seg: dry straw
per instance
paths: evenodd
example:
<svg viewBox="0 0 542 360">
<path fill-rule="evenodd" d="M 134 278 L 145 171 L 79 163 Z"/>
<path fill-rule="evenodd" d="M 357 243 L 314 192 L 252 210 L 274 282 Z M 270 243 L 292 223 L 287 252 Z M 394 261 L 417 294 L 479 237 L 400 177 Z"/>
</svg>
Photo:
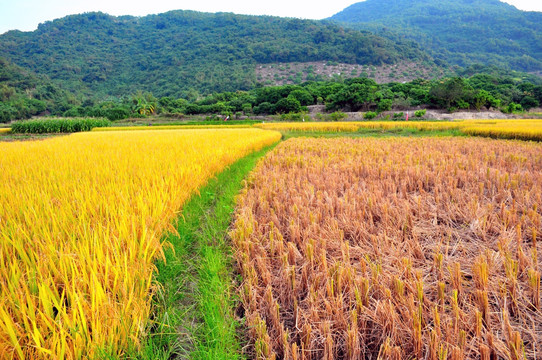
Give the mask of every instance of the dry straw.
<svg viewBox="0 0 542 360">
<path fill-rule="evenodd" d="M 291 139 L 281 144 L 257 168 L 240 199 L 232 236 L 239 268 L 244 280 L 241 297 L 245 310 L 253 358 L 274 359 L 464 359 L 536 359 L 542 355 L 542 312 L 540 306 L 540 241 L 542 186 L 542 146 L 537 144 L 466 138 L 374 139 Z"/>
</svg>

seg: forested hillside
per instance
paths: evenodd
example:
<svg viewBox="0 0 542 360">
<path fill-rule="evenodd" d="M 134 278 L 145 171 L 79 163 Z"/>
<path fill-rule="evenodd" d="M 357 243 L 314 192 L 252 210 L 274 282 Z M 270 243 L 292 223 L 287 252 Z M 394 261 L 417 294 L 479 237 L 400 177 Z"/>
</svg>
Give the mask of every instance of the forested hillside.
<svg viewBox="0 0 542 360">
<path fill-rule="evenodd" d="M 151 92 L 157 96 L 192 97 L 196 92 L 207 93 L 221 91 L 248 90 L 257 84 L 254 68 L 256 63 L 318 61 L 323 60 L 362 64 L 391 64 L 402 60 L 427 61 L 431 59 L 410 42 L 396 42 L 365 32 L 344 29 L 328 22 L 323 22 L 273 17 L 244 16 L 227 13 L 210 14 L 187 11 L 172 11 L 167 13 L 142 17 L 115 17 L 100 13 L 90 13 L 70 16 L 40 25 L 35 32 L 12 31 L 0 36 L 0 53 L 14 63 L 37 73 L 46 75 L 69 90 L 81 94 L 122 95 L 140 90 Z"/>
<path fill-rule="evenodd" d="M 523 71 L 542 71 L 542 13 L 521 11 L 511 5 L 495 0 L 367 0 L 355 4 L 330 18 L 344 24 L 349 24 L 355 28 L 370 30 L 390 39 L 414 39 L 420 43 L 423 49 L 429 52 L 437 59 L 443 59 L 454 64 L 465 66 L 475 63 L 501 66 Z"/>
<path fill-rule="evenodd" d="M 61 113 L 70 108 L 75 100 L 44 76 L 38 76 L 29 71 L 17 66 L 0 57 L 0 123 L 14 119 L 23 118 L 42 113 L 50 112 Z"/>
</svg>

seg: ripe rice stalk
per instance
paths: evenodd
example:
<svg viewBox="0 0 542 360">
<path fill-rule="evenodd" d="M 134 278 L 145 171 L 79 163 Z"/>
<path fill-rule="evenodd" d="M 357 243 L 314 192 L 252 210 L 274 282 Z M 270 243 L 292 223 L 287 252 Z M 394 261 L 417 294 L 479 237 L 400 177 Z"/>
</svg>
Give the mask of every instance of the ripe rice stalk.
<svg viewBox="0 0 542 360">
<path fill-rule="evenodd" d="M 175 231 L 172 224 L 184 202 L 213 175 L 246 154 L 278 141 L 280 134 L 253 129 L 241 130 L 205 130 L 149 132 L 81 133 L 35 142 L 0 143 L 0 293 L 0 359 L 95 358 L 102 349 L 112 356 L 121 356 L 129 348 L 138 347 L 149 323 L 152 296 L 158 288 L 153 284 L 154 260 L 163 257 L 163 234 Z"/>
</svg>

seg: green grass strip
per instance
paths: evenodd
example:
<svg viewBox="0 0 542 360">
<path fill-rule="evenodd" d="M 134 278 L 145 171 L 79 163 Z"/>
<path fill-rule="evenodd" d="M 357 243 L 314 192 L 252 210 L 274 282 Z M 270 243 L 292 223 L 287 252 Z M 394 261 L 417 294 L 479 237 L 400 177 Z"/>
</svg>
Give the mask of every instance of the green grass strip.
<svg viewBox="0 0 542 360">
<path fill-rule="evenodd" d="M 233 274 L 233 259 L 227 233 L 232 220 L 235 204 L 235 198 L 242 188 L 242 182 L 260 159 L 275 146 L 271 146 L 240 159 L 214 178 L 185 204 L 176 225 L 178 235 L 171 235 L 165 240 L 173 245 L 165 251 L 166 262 L 158 261 L 156 280 L 162 285 L 156 296 L 153 326 L 142 347 L 132 358 L 143 359 L 242 359 L 239 335 L 239 324 L 236 320 L 234 314 L 236 303 Z"/>
</svg>

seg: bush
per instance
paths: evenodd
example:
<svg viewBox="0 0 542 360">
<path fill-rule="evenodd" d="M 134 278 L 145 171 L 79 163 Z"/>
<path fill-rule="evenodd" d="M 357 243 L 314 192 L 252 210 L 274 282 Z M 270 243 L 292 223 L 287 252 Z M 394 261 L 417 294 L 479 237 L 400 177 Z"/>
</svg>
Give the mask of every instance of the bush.
<svg viewBox="0 0 542 360">
<path fill-rule="evenodd" d="M 398 112 L 400 113 L 394 113 L 393 115 L 393 119 L 400 119 L 404 118 L 404 113 L 402 112 Z"/>
<path fill-rule="evenodd" d="M 524 110 L 523 109 L 521 105 L 513 102 L 511 102 L 508 106 L 503 109 L 503 112 L 508 113 L 520 112 Z"/>
<path fill-rule="evenodd" d="M 526 96 L 521 100 L 520 104 L 524 110 L 528 111 L 532 108 L 538 107 L 540 105 L 539 101 L 534 98 L 530 96 Z"/>
<path fill-rule="evenodd" d="M 368 111 L 370 112 L 366 112 L 363 117 L 366 120 L 371 120 L 375 118 L 376 118 L 377 114 L 378 113 L 374 112 Z"/>
<path fill-rule="evenodd" d="M 10 121 L 16 118 L 18 114 L 16 109 L 8 105 L 4 105 L 0 103 L 0 123 L 5 123 Z"/>
<path fill-rule="evenodd" d="M 249 115 L 252 111 L 252 105 L 250 103 L 246 103 L 242 105 L 242 111 L 245 115 Z"/>
<path fill-rule="evenodd" d="M 422 109 L 424 110 L 418 110 L 414 112 L 414 116 L 417 118 L 421 118 L 421 117 L 425 116 L 426 113 L 426 109 Z"/>
<path fill-rule="evenodd" d="M 293 113 L 281 114 L 280 119 L 284 121 L 296 121 L 294 122 L 301 121 L 309 121 L 312 119 L 311 118 L 308 114 L 300 112 L 301 113 Z"/>
<path fill-rule="evenodd" d="M 111 125 L 111 121 L 104 119 L 40 119 L 15 122 L 11 128 L 12 133 L 30 133 L 34 134 L 49 133 L 67 133 L 89 131 L 96 127 L 107 127 Z"/>
<path fill-rule="evenodd" d="M 380 101 L 377 106 L 377 112 L 382 112 L 391 110 L 393 102 L 391 99 L 384 99 Z"/>
<path fill-rule="evenodd" d="M 284 98 L 278 101 L 275 106 L 275 112 L 278 113 L 282 113 L 299 112 L 301 109 L 301 105 L 299 101 L 295 98 L 293 96 L 289 96 L 286 98 Z"/>
<path fill-rule="evenodd" d="M 112 121 L 117 120 L 125 119 L 130 117 L 131 113 L 128 109 L 118 107 L 120 108 L 115 108 L 107 109 L 103 110 L 104 116 L 108 119 Z"/>
<path fill-rule="evenodd" d="M 275 107 L 274 105 L 268 102 L 264 102 L 254 107 L 253 110 L 254 114 L 260 115 L 261 114 L 270 114 L 274 113 Z"/>
<path fill-rule="evenodd" d="M 330 119 L 333 121 L 340 121 L 346 118 L 347 116 L 348 115 L 342 112 L 338 111 L 330 114 Z"/>
</svg>

